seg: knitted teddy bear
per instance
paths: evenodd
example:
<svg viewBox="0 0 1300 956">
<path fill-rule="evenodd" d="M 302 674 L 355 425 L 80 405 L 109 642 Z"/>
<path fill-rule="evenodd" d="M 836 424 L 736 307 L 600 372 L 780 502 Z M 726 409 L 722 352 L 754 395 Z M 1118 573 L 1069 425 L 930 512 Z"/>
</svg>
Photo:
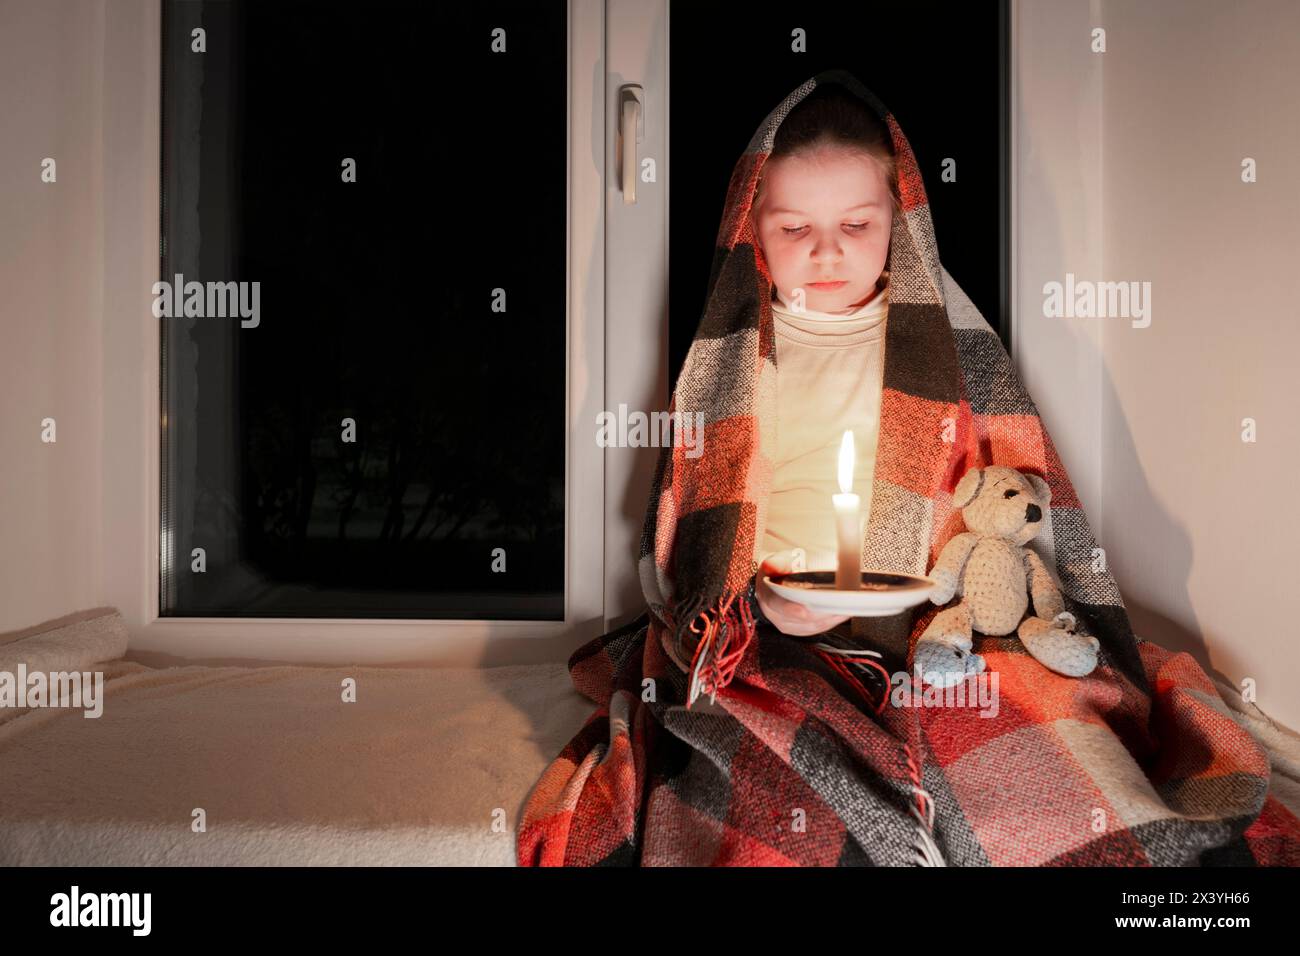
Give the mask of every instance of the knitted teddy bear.
<svg viewBox="0 0 1300 956">
<path fill-rule="evenodd" d="M 952 537 L 928 575 L 940 585 L 929 599 L 936 605 L 946 604 L 957 594 L 961 602 L 938 613 L 917 642 L 913 667 L 920 665 L 923 683 L 949 687 L 986 668 L 983 657 L 971 653 L 973 630 L 988 636 L 1006 636 L 1014 631 L 1030 654 L 1050 670 L 1071 677 L 1085 676 L 1096 667 L 1099 640 L 1077 631 L 1076 617 L 1064 609 L 1063 597 L 1038 554 L 1024 545 L 1037 535 L 1050 500 L 1050 489 L 1044 478 L 1002 466 L 968 470 L 954 490 L 954 505 L 961 509 L 967 531 Z M 1034 612 L 1025 617 L 1031 596 Z"/>
</svg>

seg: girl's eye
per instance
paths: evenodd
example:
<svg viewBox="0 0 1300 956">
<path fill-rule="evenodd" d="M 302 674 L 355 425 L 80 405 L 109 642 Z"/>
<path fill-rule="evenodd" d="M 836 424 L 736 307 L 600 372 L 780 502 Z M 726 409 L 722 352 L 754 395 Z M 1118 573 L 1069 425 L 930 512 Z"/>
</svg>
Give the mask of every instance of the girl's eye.
<svg viewBox="0 0 1300 956">
<path fill-rule="evenodd" d="M 854 232 L 860 232 L 866 229 L 870 224 L 868 221 L 861 223 L 845 223 L 844 226 Z M 793 236 L 801 233 L 808 227 L 803 226 L 799 227 L 781 227 L 784 234 Z"/>
</svg>

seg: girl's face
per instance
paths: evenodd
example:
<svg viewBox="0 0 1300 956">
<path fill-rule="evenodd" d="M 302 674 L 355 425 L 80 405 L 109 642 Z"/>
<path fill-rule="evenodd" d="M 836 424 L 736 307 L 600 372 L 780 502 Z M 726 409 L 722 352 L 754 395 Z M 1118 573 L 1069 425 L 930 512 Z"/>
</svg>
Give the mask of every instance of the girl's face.
<svg viewBox="0 0 1300 956">
<path fill-rule="evenodd" d="M 873 297 L 887 258 L 892 224 L 891 198 L 883 171 L 869 157 L 839 149 L 823 150 L 769 161 L 763 166 L 763 195 L 754 218 L 756 237 L 779 293 L 794 306 L 798 289 L 804 290 L 805 309 L 833 313 L 849 311 Z M 818 286 L 824 282 L 839 282 L 839 286 Z"/>
</svg>

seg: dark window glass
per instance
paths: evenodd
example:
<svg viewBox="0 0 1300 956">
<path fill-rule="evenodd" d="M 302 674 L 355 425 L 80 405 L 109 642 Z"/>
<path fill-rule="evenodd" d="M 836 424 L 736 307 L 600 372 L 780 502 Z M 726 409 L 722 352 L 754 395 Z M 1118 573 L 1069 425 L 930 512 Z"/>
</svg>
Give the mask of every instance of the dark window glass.
<svg viewBox="0 0 1300 956">
<path fill-rule="evenodd" d="M 567 25 L 565 3 L 167 2 L 163 6 L 161 280 L 183 275 L 180 305 L 201 300 L 204 314 L 162 316 L 161 615 L 195 616 L 563 619 L 565 566 Z M 506 53 L 491 50 L 496 28 L 505 30 Z M 344 182 L 344 160 L 355 160 L 355 182 Z M 205 52 L 194 51 L 196 27 L 204 29 Z"/>
</svg>

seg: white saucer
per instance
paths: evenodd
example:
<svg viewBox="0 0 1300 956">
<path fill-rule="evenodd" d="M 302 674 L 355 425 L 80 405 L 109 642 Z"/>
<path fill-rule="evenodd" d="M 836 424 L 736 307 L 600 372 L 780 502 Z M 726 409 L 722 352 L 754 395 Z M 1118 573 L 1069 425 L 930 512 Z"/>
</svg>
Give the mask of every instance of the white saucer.
<svg viewBox="0 0 1300 956">
<path fill-rule="evenodd" d="M 863 590 L 841 590 L 834 587 L 835 571 L 806 571 L 764 576 L 765 580 L 775 593 L 787 599 L 803 605 L 816 612 L 854 617 L 889 616 L 925 602 L 939 585 L 931 578 L 895 572 L 864 570 L 862 574 Z"/>
</svg>

